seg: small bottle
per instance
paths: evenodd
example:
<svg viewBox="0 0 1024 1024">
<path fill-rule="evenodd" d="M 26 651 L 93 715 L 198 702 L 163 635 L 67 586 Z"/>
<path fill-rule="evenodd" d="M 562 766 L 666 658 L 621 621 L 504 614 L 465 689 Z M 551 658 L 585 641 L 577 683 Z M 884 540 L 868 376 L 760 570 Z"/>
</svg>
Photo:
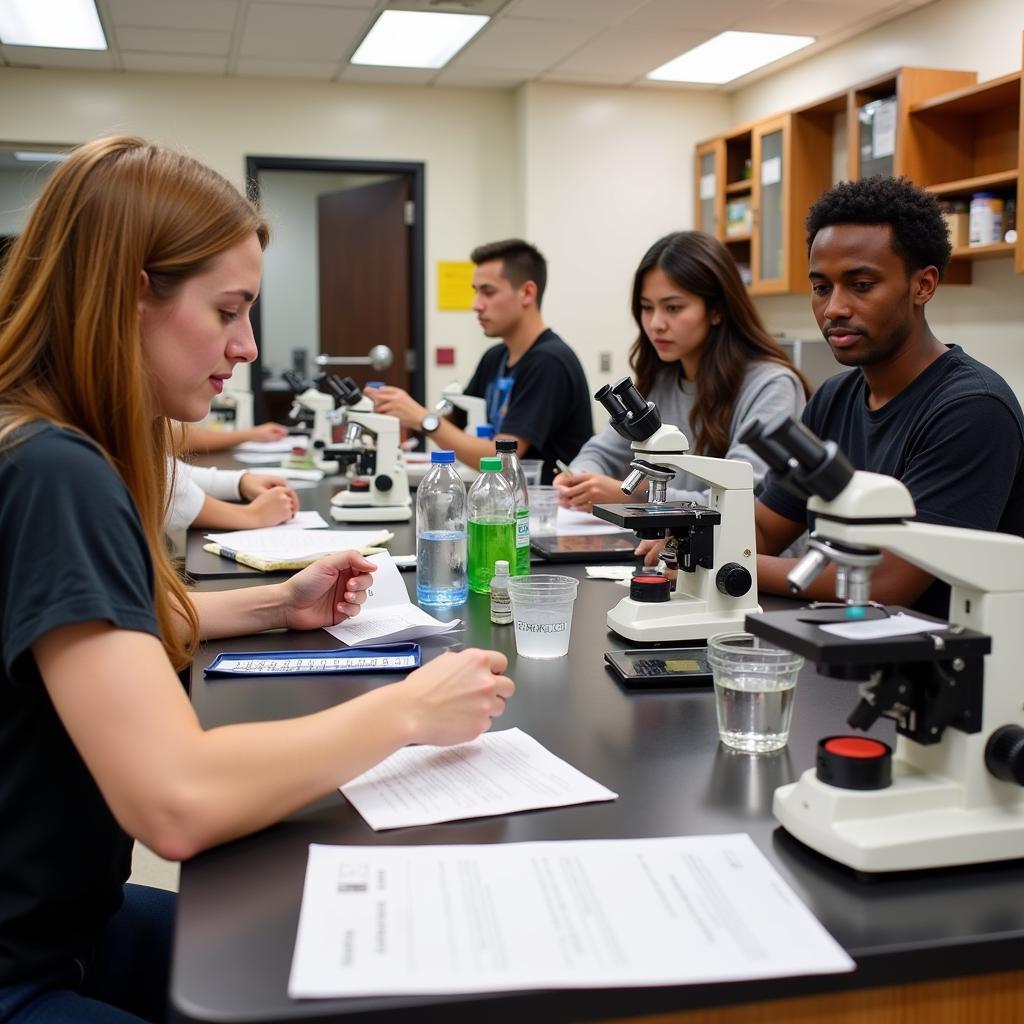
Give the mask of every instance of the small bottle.
<svg viewBox="0 0 1024 1024">
<path fill-rule="evenodd" d="M 508 586 L 509 572 L 509 563 L 505 560 L 499 560 L 495 563 L 494 574 L 490 584 L 490 618 L 492 623 L 501 625 L 512 623 L 512 609 Z"/>
<path fill-rule="evenodd" d="M 511 488 L 501 474 L 501 460 L 495 456 L 480 459 L 480 475 L 470 489 L 467 497 L 469 589 L 476 593 L 488 594 L 495 564 L 499 559 L 508 561 L 511 567 L 515 557 L 515 501 Z"/>
<path fill-rule="evenodd" d="M 528 493 L 525 477 L 516 452 L 516 442 L 510 439 L 496 440 L 496 449 L 502 464 L 502 475 L 508 482 L 516 499 L 515 519 L 516 523 L 516 547 L 515 560 L 510 567 L 512 575 L 530 575 L 530 536 L 529 521 L 530 517 Z"/>
<path fill-rule="evenodd" d="M 419 604 L 448 606 L 462 604 L 467 598 L 467 499 L 465 486 L 454 466 L 454 451 L 433 451 L 431 455 L 431 468 L 417 490 L 416 517 L 417 597 Z"/>
</svg>

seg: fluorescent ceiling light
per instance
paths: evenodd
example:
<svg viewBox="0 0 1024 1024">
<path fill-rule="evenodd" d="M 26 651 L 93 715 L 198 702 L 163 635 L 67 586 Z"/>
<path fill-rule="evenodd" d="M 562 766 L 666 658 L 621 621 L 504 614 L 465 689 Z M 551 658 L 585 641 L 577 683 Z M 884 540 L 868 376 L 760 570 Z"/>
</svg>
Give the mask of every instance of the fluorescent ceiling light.
<svg viewBox="0 0 1024 1024">
<path fill-rule="evenodd" d="M 814 37 L 750 32 L 726 31 L 648 73 L 646 77 L 655 80 L 715 84 L 725 83 L 773 62 L 814 42 Z"/>
<path fill-rule="evenodd" d="M 58 162 L 66 160 L 69 154 L 60 152 L 28 151 L 14 151 L 13 155 L 16 160 L 24 162 L 37 162 L 41 163 Z"/>
<path fill-rule="evenodd" d="M 386 10 L 381 14 L 352 57 L 350 64 L 420 68 L 441 68 L 489 21 L 489 16 Z"/>
<path fill-rule="evenodd" d="M 107 43 L 97 12 L 94 0 L 0 0 L 0 42 L 7 45 L 93 50 L 107 50 Z"/>
</svg>

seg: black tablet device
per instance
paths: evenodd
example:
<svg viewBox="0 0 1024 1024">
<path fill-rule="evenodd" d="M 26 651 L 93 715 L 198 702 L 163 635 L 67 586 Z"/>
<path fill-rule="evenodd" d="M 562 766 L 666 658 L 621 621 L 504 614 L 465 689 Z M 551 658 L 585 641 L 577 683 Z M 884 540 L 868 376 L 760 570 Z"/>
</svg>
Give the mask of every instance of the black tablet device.
<svg viewBox="0 0 1024 1024">
<path fill-rule="evenodd" d="M 633 553 L 639 541 L 633 532 L 624 530 L 612 533 L 562 536 L 554 535 L 541 535 L 531 538 L 531 549 L 542 559 L 554 562 L 627 562 L 633 557 Z"/>
<path fill-rule="evenodd" d="M 711 686 L 713 679 L 705 647 L 686 648 L 662 648 L 610 651 L 605 653 L 605 660 L 625 687 L 633 689 L 691 689 Z"/>
</svg>

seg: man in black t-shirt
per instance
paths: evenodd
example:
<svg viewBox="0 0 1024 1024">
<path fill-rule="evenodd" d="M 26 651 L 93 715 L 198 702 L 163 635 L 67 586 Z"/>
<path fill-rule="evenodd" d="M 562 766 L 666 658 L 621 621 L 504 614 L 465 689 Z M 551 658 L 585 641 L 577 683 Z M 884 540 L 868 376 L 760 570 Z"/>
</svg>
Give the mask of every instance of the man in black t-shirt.
<svg viewBox="0 0 1024 1024">
<path fill-rule="evenodd" d="M 486 399 L 488 420 L 495 428 L 497 437 L 515 439 L 519 457 L 543 459 L 543 483 L 550 483 L 556 471 L 555 459 L 569 462 L 593 433 L 590 396 L 584 372 L 575 352 L 544 323 L 540 310 L 546 279 L 546 262 L 536 248 L 521 240 L 515 239 L 477 247 L 470 256 L 476 265 L 472 284 L 476 295 L 473 308 L 487 337 L 502 339 L 485 352 L 464 393 Z M 454 450 L 459 461 L 475 467 L 481 457 L 494 454 L 493 443 L 473 437 L 418 403 L 401 388 L 383 387 L 367 390 L 378 412 L 397 416 L 405 427 L 426 432 L 440 448 Z"/>
<path fill-rule="evenodd" d="M 900 478 L 913 496 L 919 522 L 995 531 L 1024 536 L 1024 416 L 1019 403 L 1004 379 L 956 346 L 945 346 L 932 334 L 924 314 L 951 253 L 947 231 L 936 200 L 904 179 L 873 178 L 838 184 L 812 205 L 807 222 L 813 312 L 838 362 L 855 369 L 828 380 L 804 408 L 803 421 L 817 436 L 835 441 L 857 468 Z M 776 557 L 808 527 L 806 505 L 770 478 L 756 508 L 759 589 L 767 593 L 789 594 L 786 576 L 796 560 Z M 872 598 L 884 603 L 906 605 L 943 618 L 948 614 L 949 588 L 924 571 L 887 552 L 872 574 Z M 804 591 L 806 598 L 834 600 L 835 571 L 831 568 Z"/>
</svg>

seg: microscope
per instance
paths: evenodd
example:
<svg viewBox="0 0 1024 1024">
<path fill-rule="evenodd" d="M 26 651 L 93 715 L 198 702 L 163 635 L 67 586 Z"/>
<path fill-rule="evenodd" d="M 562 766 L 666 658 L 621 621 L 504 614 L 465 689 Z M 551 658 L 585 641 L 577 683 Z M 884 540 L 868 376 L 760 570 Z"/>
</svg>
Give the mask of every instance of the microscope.
<svg viewBox="0 0 1024 1024">
<path fill-rule="evenodd" d="M 435 411 L 443 417 L 458 413 L 452 420 L 471 435 L 475 436 L 477 427 L 488 424 L 486 402 L 484 398 L 464 394 L 461 383 L 453 382 L 443 388 L 441 400 L 435 405 Z"/>
<path fill-rule="evenodd" d="M 352 467 L 349 490 L 337 492 L 332 499 L 330 513 L 333 519 L 343 522 L 389 522 L 408 521 L 412 516 L 412 504 L 404 458 L 400 448 L 400 423 L 396 417 L 373 412 L 373 402 L 366 397 L 353 379 L 327 375 L 323 381 L 338 403 L 339 422 L 344 426 L 344 441 L 328 446 L 326 455 L 342 466 Z"/>
<path fill-rule="evenodd" d="M 640 643 L 703 640 L 718 632 L 742 629 L 746 614 L 761 611 L 757 601 L 753 476 L 750 463 L 689 454 L 688 440 L 675 425 L 663 424 L 655 404 L 645 400 L 628 377 L 601 388 L 594 396 L 609 412 L 613 429 L 631 442 L 634 458 L 621 490 L 628 496 L 645 480 L 651 482 L 647 502 L 595 505 L 593 515 L 635 532 L 642 539 L 670 538 L 662 559 L 679 570 L 674 592 L 665 587 L 652 588 L 645 601 L 632 596 L 623 599 L 608 614 L 608 626 L 621 637 Z M 667 486 L 678 470 L 690 473 L 711 486 L 708 506 L 690 501 L 668 502 Z"/>
<path fill-rule="evenodd" d="M 321 375 L 311 382 L 291 369 L 283 373 L 283 378 L 293 391 L 295 397 L 288 418 L 296 423 L 303 422 L 310 426 L 310 434 L 307 449 L 307 459 L 316 468 L 327 474 L 338 473 L 340 465 L 326 455 L 327 451 L 333 444 L 333 430 L 342 420 L 342 412 L 338 410 L 333 396 L 319 390 L 317 386 L 325 377 Z"/>
<path fill-rule="evenodd" d="M 763 424 L 752 424 L 741 439 L 765 459 L 783 485 L 806 500 L 815 522 L 807 553 L 787 576 L 794 593 L 804 588 L 830 563 L 835 564 L 837 602 L 748 616 L 746 630 L 814 662 L 823 676 L 859 682 L 859 701 L 847 720 L 853 729 L 866 730 L 881 716 L 896 721 L 896 747 L 861 736 L 830 736 L 818 741 L 817 766 L 775 792 L 773 811 L 785 829 L 798 840 L 834 860 L 864 873 L 916 870 L 1024 857 L 1024 718 L 1021 673 L 1024 656 L 1024 541 L 1014 535 L 912 522 L 917 509 L 904 485 L 891 477 L 854 470 L 841 452 L 783 414 Z M 952 587 L 948 622 L 870 601 L 870 573 L 885 550 L 931 573 Z"/>
</svg>

